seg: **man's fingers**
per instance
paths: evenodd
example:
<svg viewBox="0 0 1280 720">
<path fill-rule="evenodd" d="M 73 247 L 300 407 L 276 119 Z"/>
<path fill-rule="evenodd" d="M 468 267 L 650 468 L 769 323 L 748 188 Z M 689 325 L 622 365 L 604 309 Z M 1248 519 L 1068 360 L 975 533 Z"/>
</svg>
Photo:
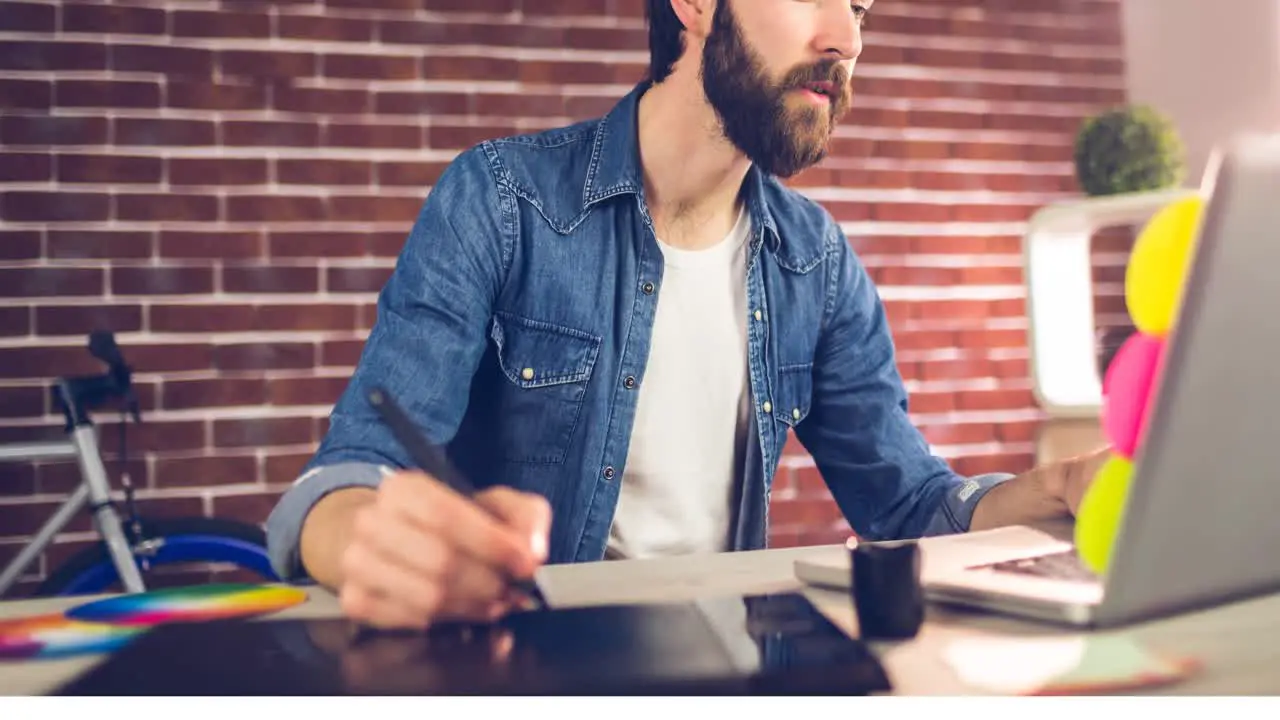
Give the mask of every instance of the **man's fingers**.
<svg viewBox="0 0 1280 720">
<path fill-rule="evenodd" d="M 551 508 L 545 498 L 536 494 L 520 492 L 506 487 L 496 487 L 477 494 L 476 502 L 501 519 L 509 526 L 516 529 L 528 544 L 528 548 L 539 565 L 547 559 L 547 539 L 551 522 Z"/>
<path fill-rule="evenodd" d="M 509 610 L 509 605 L 505 602 L 509 587 L 507 579 L 488 565 L 464 560 L 452 564 L 452 572 L 442 580 L 446 587 L 446 593 L 438 614 L 446 617 L 473 620 L 493 620 Z"/>
<path fill-rule="evenodd" d="M 379 629 L 426 628 L 430 621 L 429 617 L 370 589 L 360 584 L 347 582 L 343 585 L 339 594 L 339 602 L 345 616 Z"/>
<path fill-rule="evenodd" d="M 464 497 L 433 478 L 415 473 L 396 475 L 384 482 L 396 483 L 380 495 L 380 501 L 391 511 L 400 513 L 427 532 L 437 534 L 456 549 L 480 561 L 516 575 L 530 574 L 536 562 L 526 540 L 469 498 Z"/>
<path fill-rule="evenodd" d="M 353 591 L 354 595 L 343 602 L 354 602 L 369 619 L 402 622 L 407 621 L 414 625 L 422 625 L 437 612 L 443 601 L 441 578 L 413 571 L 381 554 L 365 543 L 353 543 L 344 553 L 342 570 L 344 577 L 343 592 Z M 432 552 L 432 542 L 423 542 L 425 551 Z"/>
</svg>

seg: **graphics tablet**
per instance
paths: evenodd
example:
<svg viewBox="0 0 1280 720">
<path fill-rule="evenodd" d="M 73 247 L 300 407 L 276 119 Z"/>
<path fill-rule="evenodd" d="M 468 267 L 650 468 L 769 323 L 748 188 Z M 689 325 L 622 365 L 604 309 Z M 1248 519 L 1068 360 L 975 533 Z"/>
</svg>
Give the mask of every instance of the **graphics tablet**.
<svg viewBox="0 0 1280 720">
<path fill-rule="evenodd" d="M 376 633 L 353 643 L 353 625 L 346 619 L 233 620 L 165 625 L 151 630 L 54 693 L 61 695 L 485 695 L 718 694 L 865 694 L 888 691 L 891 686 L 881 665 L 863 642 L 842 632 L 797 592 L 768 595 L 734 596 L 674 604 L 646 604 L 557 609 L 517 613 L 489 626 L 440 625 L 425 633 Z"/>
</svg>

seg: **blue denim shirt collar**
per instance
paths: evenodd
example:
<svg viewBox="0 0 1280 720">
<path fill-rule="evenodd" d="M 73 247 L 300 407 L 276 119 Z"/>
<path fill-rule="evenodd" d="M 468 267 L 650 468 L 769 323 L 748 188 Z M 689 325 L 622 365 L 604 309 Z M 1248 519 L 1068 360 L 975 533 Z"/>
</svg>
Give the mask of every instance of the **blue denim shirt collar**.
<svg viewBox="0 0 1280 720">
<path fill-rule="evenodd" d="M 632 193 L 644 200 L 643 176 L 637 139 L 639 99 L 650 86 L 649 81 L 641 81 L 597 123 L 592 150 L 592 155 L 583 190 L 583 211 L 596 202 L 623 193 Z M 765 193 L 766 177 L 753 163 L 749 168 L 744 184 L 744 196 L 753 228 L 757 228 L 756 241 L 762 241 L 765 248 L 774 253 L 779 251 L 782 241 Z M 642 201 L 640 207 L 646 223 L 653 225 L 646 206 Z"/>
</svg>

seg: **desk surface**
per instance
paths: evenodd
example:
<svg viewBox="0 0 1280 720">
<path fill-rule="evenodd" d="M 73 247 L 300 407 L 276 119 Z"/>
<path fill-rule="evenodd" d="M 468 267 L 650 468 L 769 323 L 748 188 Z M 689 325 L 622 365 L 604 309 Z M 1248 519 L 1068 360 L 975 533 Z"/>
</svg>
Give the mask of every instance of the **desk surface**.
<svg viewBox="0 0 1280 720">
<path fill-rule="evenodd" d="M 1149 690 L 1160 694 L 1280 694 L 1280 675 L 1275 669 L 1280 652 L 1280 594 L 1103 633 L 1086 634 L 1041 624 L 1003 618 L 984 613 L 930 607 L 922 632 L 910 641 L 874 644 L 899 694 L 983 694 L 991 689 L 966 682 L 955 655 L 956 647 L 982 648 L 982 661 L 1013 665 L 1025 659 L 1025 644 L 1007 642 L 1013 640 L 1061 641 L 1110 638 L 1132 639 L 1148 650 L 1196 657 L 1204 666 L 1200 672 L 1181 683 Z M 581 606 L 622 602 L 650 602 L 689 599 L 707 595 L 795 589 L 802 587 L 794 577 L 793 564 L 796 558 L 825 548 L 787 548 L 752 552 L 655 560 L 620 561 L 546 567 L 541 578 L 550 602 L 556 606 Z M 102 655 L 50 661 L 0 662 L 0 694 L 44 694 L 100 661 Z M 856 619 L 846 594 L 807 587 L 806 594 L 839 626 L 856 633 Z M 308 588 L 310 600 L 275 617 L 324 617 L 340 615 L 334 596 L 320 588 Z M 86 601 L 82 598 L 0 602 L 0 618 L 46 613 Z"/>
</svg>

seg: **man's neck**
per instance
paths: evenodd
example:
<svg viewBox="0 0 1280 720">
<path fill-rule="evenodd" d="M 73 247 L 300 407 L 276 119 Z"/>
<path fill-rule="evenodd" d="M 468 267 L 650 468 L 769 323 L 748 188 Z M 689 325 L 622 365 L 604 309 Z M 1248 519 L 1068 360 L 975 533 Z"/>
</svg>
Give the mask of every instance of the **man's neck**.
<svg viewBox="0 0 1280 720">
<path fill-rule="evenodd" d="M 751 162 L 722 137 L 714 111 L 707 103 L 699 87 L 693 86 L 685 78 L 674 75 L 662 83 L 651 86 L 640 98 L 638 115 L 640 156 L 649 211 L 663 243 L 684 249 L 703 249 L 721 241 L 733 227 L 738 216 L 740 189 Z"/>
</svg>

